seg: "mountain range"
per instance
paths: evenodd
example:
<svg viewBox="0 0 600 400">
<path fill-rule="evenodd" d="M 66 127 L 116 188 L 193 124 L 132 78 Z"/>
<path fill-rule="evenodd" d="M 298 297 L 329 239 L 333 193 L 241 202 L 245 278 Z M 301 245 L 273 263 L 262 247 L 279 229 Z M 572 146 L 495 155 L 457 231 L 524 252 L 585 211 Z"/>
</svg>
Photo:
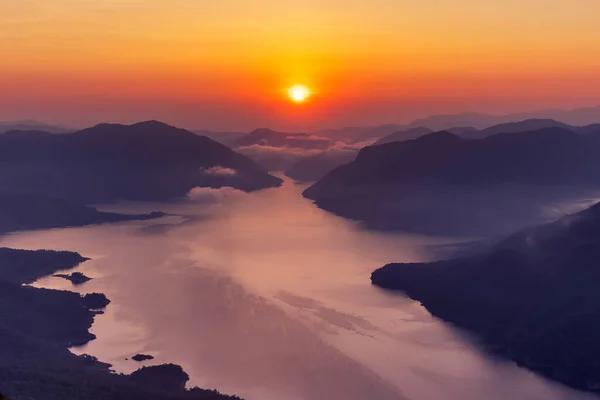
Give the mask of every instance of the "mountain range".
<svg viewBox="0 0 600 400">
<path fill-rule="evenodd" d="M 102 124 L 70 134 L 55 135 L 13 131 L 8 135 L 0 135 L 0 192 L 32 194 L 63 199 L 82 204 L 103 203 L 119 200 L 165 200 L 186 195 L 193 187 L 215 187 L 228 186 L 249 191 L 280 185 L 281 180 L 269 175 L 251 160 L 208 138 L 155 121 L 150 121 L 132 125 Z"/>
<path fill-rule="evenodd" d="M 415 139 L 362 148 L 353 162 L 338 167 L 306 190 L 304 194 L 322 208 L 344 216 L 364 221 L 370 226 L 382 229 L 404 229 L 427 232 L 447 233 L 445 227 L 455 232 L 470 234 L 485 232 L 490 228 L 497 233 L 507 233 L 526 223 L 540 222 L 533 211 L 570 196 L 589 195 L 600 186 L 600 132 L 581 134 L 562 128 L 548 128 L 527 132 L 497 134 L 479 140 L 468 140 L 446 131 L 436 132 Z M 469 231 L 470 226 L 477 229 Z"/>
<path fill-rule="evenodd" d="M 376 145 L 419 138 L 419 137 L 436 131 L 429 127 L 448 126 L 446 131 L 467 139 L 480 139 L 500 133 L 512 133 L 525 132 L 547 128 L 562 128 L 581 133 L 592 133 L 600 130 L 600 124 L 592 124 L 584 126 L 571 125 L 551 119 L 536 118 L 514 121 L 512 115 L 496 117 L 482 114 L 467 113 L 453 116 L 436 116 L 416 121 L 409 125 L 384 125 L 375 127 L 331 129 L 310 134 L 284 133 L 261 128 L 248 134 L 238 136 L 229 143 L 238 151 L 253 159 L 264 168 L 271 171 L 285 171 L 288 176 L 300 181 L 313 181 L 319 179 L 336 167 L 350 161 L 352 152 L 339 152 L 333 151 L 349 144 L 357 148 L 372 144 Z M 452 123 L 461 124 L 472 124 L 485 127 L 480 129 L 465 125 L 451 125 Z M 489 126 L 492 121 L 497 122 L 506 120 L 511 121 Z M 303 154 L 299 150 L 305 150 L 313 153 Z M 424 126 L 412 126 L 422 122 Z"/>
<path fill-rule="evenodd" d="M 565 124 L 575 126 L 583 126 L 598 123 L 600 119 L 600 106 L 593 106 L 567 110 L 563 109 L 550 109 L 504 114 L 489 114 L 473 112 L 466 112 L 455 114 L 440 114 L 416 119 L 408 123 L 387 124 L 378 126 L 348 127 L 315 131 L 314 135 L 327 137 L 339 141 L 359 142 L 369 140 L 377 140 L 400 131 L 410 131 L 415 128 L 421 129 L 426 128 L 432 131 L 448 130 L 459 135 L 461 131 L 474 130 L 482 130 L 497 125 L 532 119 L 551 120 L 559 121 Z M 406 139 L 414 138 L 410 136 Z"/>
<path fill-rule="evenodd" d="M 466 139 L 480 139 L 497 134 L 504 133 L 514 133 L 525 132 L 549 128 L 561 128 L 579 133 L 589 133 L 600 132 L 600 124 L 593 124 L 582 126 L 571 125 L 551 119 L 527 119 L 522 121 L 508 122 L 495 125 L 482 129 L 478 129 L 471 127 L 453 127 L 444 130 Z M 435 132 L 434 130 L 427 127 L 417 127 L 395 132 L 376 141 L 374 145 L 414 139 L 427 134 Z"/>
<path fill-rule="evenodd" d="M 553 119 L 570 125 L 579 126 L 593 124 L 599 122 L 600 110 L 600 106 L 593 106 L 567 110 L 563 109 L 549 109 L 505 114 L 499 115 L 471 112 L 467 112 L 456 114 L 445 114 L 433 115 L 412 121 L 407 127 L 419 127 L 424 126 L 434 130 L 443 130 L 455 127 L 471 127 L 481 130 L 495 125 L 531 119 Z"/>
</svg>

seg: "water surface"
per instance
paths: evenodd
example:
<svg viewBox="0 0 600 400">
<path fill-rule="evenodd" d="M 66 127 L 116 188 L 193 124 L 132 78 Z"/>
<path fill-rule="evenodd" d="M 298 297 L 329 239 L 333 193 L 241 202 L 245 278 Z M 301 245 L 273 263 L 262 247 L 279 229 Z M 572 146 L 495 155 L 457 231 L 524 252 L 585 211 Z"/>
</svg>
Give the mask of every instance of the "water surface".
<svg viewBox="0 0 600 400">
<path fill-rule="evenodd" d="M 76 269 L 95 279 L 76 288 L 63 279 L 48 277 L 36 283 L 40 286 L 87 292 L 104 292 L 112 301 L 105 314 L 97 317 L 92 330 L 99 338 L 74 352 L 91 354 L 113 365 L 116 371 L 128 372 L 153 363 L 174 362 L 182 365 L 191 376 L 193 384 L 240 395 L 252 400 L 410 399 L 487 400 L 581 400 L 597 398 L 570 389 L 537 376 L 506 361 L 493 358 L 478 350 L 473 340 L 456 329 L 431 317 L 420 305 L 400 295 L 387 292 L 370 285 L 369 275 L 374 269 L 393 261 L 426 261 L 439 257 L 439 250 L 462 240 L 406 234 L 380 233 L 362 229 L 359 225 L 319 210 L 300 196 L 302 187 L 288 182 L 281 188 L 246 194 L 230 189 L 194 191 L 190 201 L 165 204 L 124 204 L 110 207 L 118 211 L 143 212 L 157 209 L 176 214 L 158 220 L 20 233 L 2 237 L 2 246 L 74 250 L 92 259 Z M 141 363 L 127 359 L 137 353 L 153 354 L 157 359 Z"/>
</svg>

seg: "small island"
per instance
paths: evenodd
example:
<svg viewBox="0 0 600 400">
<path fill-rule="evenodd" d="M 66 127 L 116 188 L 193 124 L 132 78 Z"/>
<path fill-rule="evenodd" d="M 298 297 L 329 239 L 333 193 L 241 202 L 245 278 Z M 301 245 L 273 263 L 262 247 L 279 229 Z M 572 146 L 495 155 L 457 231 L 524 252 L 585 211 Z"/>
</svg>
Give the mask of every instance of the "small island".
<svg viewBox="0 0 600 400">
<path fill-rule="evenodd" d="M 132 359 L 132 360 L 140 362 L 143 361 L 150 360 L 154 359 L 154 357 L 150 355 L 141 354 L 137 354 L 130 358 Z"/>
<path fill-rule="evenodd" d="M 84 295 L 82 299 L 84 304 L 86 308 L 93 310 L 99 310 L 104 308 L 111 302 L 104 294 L 100 293 L 90 293 L 85 295 Z"/>
<path fill-rule="evenodd" d="M 80 285 L 87 282 L 92 279 L 80 272 L 74 272 L 70 274 L 55 274 L 52 276 L 56 277 L 61 278 L 68 280 L 74 285 Z"/>
</svg>

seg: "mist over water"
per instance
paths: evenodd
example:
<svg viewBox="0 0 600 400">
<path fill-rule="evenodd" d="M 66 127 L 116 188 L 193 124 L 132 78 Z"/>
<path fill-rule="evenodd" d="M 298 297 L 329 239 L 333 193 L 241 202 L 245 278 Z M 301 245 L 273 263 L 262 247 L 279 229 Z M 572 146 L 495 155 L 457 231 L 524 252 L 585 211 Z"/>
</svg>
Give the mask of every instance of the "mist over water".
<svg viewBox="0 0 600 400">
<path fill-rule="evenodd" d="M 507 399 L 572 400 L 596 398 L 543 379 L 509 362 L 484 355 L 467 335 L 431 317 L 420 305 L 398 294 L 392 294 L 370 285 L 370 272 L 388 262 L 427 261 L 440 256 L 440 251 L 469 240 L 371 231 L 321 210 L 300 196 L 303 188 L 286 181 L 283 187 L 247 194 L 231 189 L 198 189 L 186 201 L 163 204 L 122 204 L 109 207 L 113 211 L 145 212 L 158 209 L 173 214 L 158 220 L 20 233 L 3 237 L 0 244 L 7 247 L 60 249 L 77 251 L 92 259 L 76 269 L 95 279 L 77 288 L 62 279 L 50 277 L 39 280 L 36 286 L 105 293 L 112 302 L 104 315 L 97 316 L 92 331 L 98 338 L 74 352 L 91 354 L 112 365 L 117 372 L 131 372 L 141 366 L 169 362 L 180 363 L 192 378 L 191 384 L 214 388 L 253 400 L 396 399 L 503 400 Z M 126 359 L 139 352 L 156 356 L 155 360 L 139 363 Z"/>
</svg>

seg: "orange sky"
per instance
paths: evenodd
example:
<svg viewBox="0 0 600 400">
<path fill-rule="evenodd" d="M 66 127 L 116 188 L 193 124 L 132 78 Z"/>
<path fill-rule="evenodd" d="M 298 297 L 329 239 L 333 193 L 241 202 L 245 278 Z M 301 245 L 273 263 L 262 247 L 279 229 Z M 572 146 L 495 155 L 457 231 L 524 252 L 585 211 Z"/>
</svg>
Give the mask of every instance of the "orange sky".
<svg viewBox="0 0 600 400">
<path fill-rule="evenodd" d="M 466 111 L 506 112 L 551 107 L 571 107 L 600 104 L 600 1 L 594 0 L 221 0 L 0 0 L 0 119 L 38 118 L 51 122 L 86 125 L 105 120 L 127 122 L 153 118 L 188 127 L 247 130 L 259 126 L 294 129 L 331 126 L 401 122 L 430 113 Z M 285 97 L 286 88 L 296 83 L 305 83 L 316 93 L 307 105 L 291 105 Z"/>
</svg>

